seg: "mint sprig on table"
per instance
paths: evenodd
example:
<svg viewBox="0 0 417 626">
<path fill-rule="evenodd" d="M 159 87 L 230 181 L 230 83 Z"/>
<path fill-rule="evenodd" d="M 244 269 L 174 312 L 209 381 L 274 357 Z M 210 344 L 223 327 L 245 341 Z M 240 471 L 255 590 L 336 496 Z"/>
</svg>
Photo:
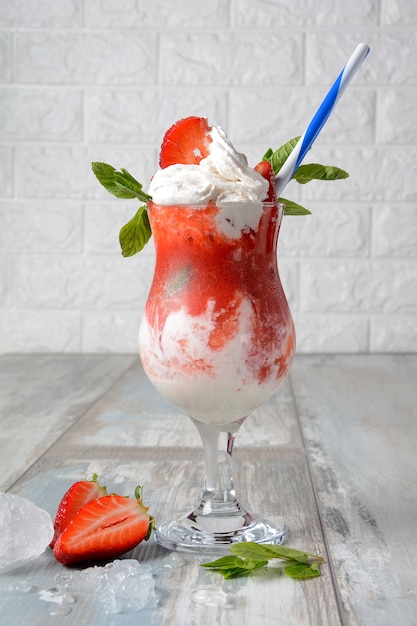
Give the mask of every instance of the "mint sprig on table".
<svg viewBox="0 0 417 626">
<path fill-rule="evenodd" d="M 202 566 L 218 572 L 226 579 L 250 575 L 255 570 L 266 567 L 270 560 L 277 559 L 282 560 L 284 572 L 293 579 L 306 580 L 320 576 L 320 566 L 325 561 L 322 557 L 284 546 L 267 544 L 258 544 L 254 542 L 243 542 L 230 546 L 231 555 L 224 556 L 211 562 L 201 564 Z"/>
<path fill-rule="evenodd" d="M 98 180 L 108 192 L 119 198 L 126 199 L 138 199 L 145 203 L 151 200 L 151 196 L 145 193 L 142 185 L 123 167 L 119 171 L 107 163 L 93 162 L 92 167 L 93 172 Z M 123 256 L 127 257 L 132 256 L 142 250 L 152 235 L 151 228 L 148 217 L 146 204 L 140 206 L 133 218 L 120 230 L 119 239 Z M 292 178 L 302 185 L 314 180 L 334 180 L 347 178 L 349 174 L 345 171 L 335 166 L 326 166 L 318 164 L 307 164 L 298 166 Z M 268 149 L 262 160 L 270 161 L 276 176 L 300 138 L 295 137 L 276 150 Z M 312 212 L 290 200 L 280 197 L 279 200 L 285 204 L 284 215 L 306 215 Z"/>
</svg>

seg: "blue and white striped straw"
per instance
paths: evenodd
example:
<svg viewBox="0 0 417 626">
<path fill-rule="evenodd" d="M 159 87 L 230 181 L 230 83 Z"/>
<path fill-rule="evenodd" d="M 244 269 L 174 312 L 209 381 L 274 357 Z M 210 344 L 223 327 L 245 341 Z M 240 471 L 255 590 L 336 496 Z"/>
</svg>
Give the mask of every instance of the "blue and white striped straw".
<svg viewBox="0 0 417 626">
<path fill-rule="evenodd" d="M 327 120 L 336 104 L 364 60 L 370 51 L 369 45 L 361 42 L 356 48 L 338 77 L 334 83 L 318 109 L 304 133 L 296 145 L 283 165 L 277 176 L 275 185 L 277 198 L 290 180 Z"/>
</svg>

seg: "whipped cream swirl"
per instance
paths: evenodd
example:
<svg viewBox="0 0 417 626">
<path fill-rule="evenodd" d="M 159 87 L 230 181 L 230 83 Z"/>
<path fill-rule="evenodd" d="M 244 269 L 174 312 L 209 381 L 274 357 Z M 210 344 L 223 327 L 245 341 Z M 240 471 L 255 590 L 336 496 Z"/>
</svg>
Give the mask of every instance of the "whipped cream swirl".
<svg viewBox="0 0 417 626">
<path fill-rule="evenodd" d="M 246 203 L 259 205 L 266 198 L 268 191 L 268 181 L 255 170 L 248 166 L 247 157 L 243 154 L 237 152 L 224 131 L 220 126 L 212 126 L 209 134 L 212 140 L 209 145 L 209 155 L 197 164 L 175 164 L 157 171 L 150 184 L 148 191 L 155 203 L 160 205 L 191 204 L 205 204 L 210 201 L 214 201 L 218 206 L 233 203 Z"/>
</svg>

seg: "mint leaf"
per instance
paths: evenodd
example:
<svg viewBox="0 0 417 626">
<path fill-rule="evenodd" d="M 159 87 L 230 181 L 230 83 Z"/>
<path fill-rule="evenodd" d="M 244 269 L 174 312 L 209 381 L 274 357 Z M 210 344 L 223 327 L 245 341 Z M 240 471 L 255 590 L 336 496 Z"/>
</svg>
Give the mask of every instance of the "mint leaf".
<svg viewBox="0 0 417 626">
<path fill-rule="evenodd" d="M 321 560 L 321 557 L 297 550 L 286 546 L 278 545 L 270 545 L 269 548 L 270 552 L 272 552 L 274 556 L 271 558 L 278 558 L 286 560 L 296 561 L 302 563 L 307 563 L 311 557 Z"/>
<path fill-rule="evenodd" d="M 218 558 L 214 561 L 200 564 L 204 567 L 215 569 L 227 569 L 233 567 L 240 566 L 242 559 L 236 556 L 226 556 Z"/>
<path fill-rule="evenodd" d="M 242 559 L 237 556 L 225 556 L 211 562 L 200 564 L 204 567 L 210 568 L 218 572 L 226 579 L 234 578 L 238 576 L 242 576 L 250 574 L 254 570 L 266 566 L 269 560 L 249 559 Z"/>
<path fill-rule="evenodd" d="M 122 168 L 119 172 L 109 164 L 98 162 L 92 162 L 92 168 L 93 172 L 98 180 L 105 188 L 110 193 L 118 198 L 127 199 L 131 199 L 136 198 L 145 202 L 151 200 L 151 196 L 143 192 L 143 187 L 126 169 Z M 152 234 L 146 207 L 142 206 L 138 210 L 135 215 L 120 231 L 119 239 L 122 250 L 122 255 L 125 257 L 132 256 L 144 248 Z"/>
<path fill-rule="evenodd" d="M 335 166 L 326 166 L 318 164 L 308 164 L 304 165 L 300 165 L 292 177 L 300 184 L 305 184 L 313 180 L 331 180 L 344 179 L 349 177 L 349 174 L 345 171 Z"/>
<path fill-rule="evenodd" d="M 274 152 L 272 148 L 269 148 L 265 153 L 262 159 L 262 161 L 269 161 Z"/>
<path fill-rule="evenodd" d="M 284 211 L 284 215 L 307 215 L 311 214 L 311 211 L 294 202 L 281 197 L 280 196 L 279 201 L 285 204 Z"/>
<path fill-rule="evenodd" d="M 105 163 L 93 162 L 92 167 L 93 172 L 98 180 L 106 189 L 110 193 L 118 198 L 127 199 L 137 198 L 145 203 L 152 198 L 142 190 L 143 186 L 126 170 L 123 167 L 119 172 L 112 166 Z"/>
<path fill-rule="evenodd" d="M 275 553 L 272 548 L 275 547 L 271 544 L 259 544 L 255 542 L 240 542 L 232 545 L 229 549 L 231 553 L 245 559 L 268 559 L 275 558 Z"/>
<path fill-rule="evenodd" d="M 255 570 L 266 566 L 268 562 L 266 561 L 242 561 L 242 565 L 232 568 L 229 570 L 221 570 L 220 572 L 225 579 L 229 579 L 234 578 L 240 576 L 246 576 L 251 574 Z"/>
<path fill-rule="evenodd" d="M 285 562 L 284 570 L 286 574 L 296 579 L 303 580 L 316 577 L 320 575 L 320 567 L 324 560 L 323 558 L 317 555 L 301 551 L 285 546 L 270 544 L 258 544 L 254 542 L 243 542 L 232 545 L 229 549 L 232 555 L 222 557 L 214 561 L 202 564 L 203 567 L 207 567 L 219 572 L 225 578 L 233 578 L 238 576 L 249 575 L 252 571 L 266 566 L 271 559 L 280 559 Z"/>
<path fill-rule="evenodd" d="M 305 563 L 309 562 L 310 559 L 321 562 L 323 559 L 317 555 L 315 555 L 297 550 L 286 546 L 273 544 L 260 544 L 253 542 L 241 542 L 230 547 L 230 552 L 243 558 L 251 559 L 262 558 L 270 559 L 277 558 Z"/>
<path fill-rule="evenodd" d="M 299 136 L 292 139 L 287 142 L 282 146 L 275 151 L 273 151 L 270 147 L 265 154 L 262 160 L 269 161 L 274 169 L 275 176 L 278 174 L 281 168 L 296 145 L 300 138 Z"/>
<path fill-rule="evenodd" d="M 305 580 L 313 578 L 320 576 L 320 571 L 318 563 L 311 564 L 305 563 L 294 563 L 285 566 L 284 570 L 287 575 L 294 579 L 299 580 Z"/>
<path fill-rule="evenodd" d="M 144 248 L 152 234 L 147 211 L 145 205 L 140 207 L 135 215 L 120 231 L 119 239 L 122 250 L 122 256 L 127 257 L 132 256 Z"/>
</svg>

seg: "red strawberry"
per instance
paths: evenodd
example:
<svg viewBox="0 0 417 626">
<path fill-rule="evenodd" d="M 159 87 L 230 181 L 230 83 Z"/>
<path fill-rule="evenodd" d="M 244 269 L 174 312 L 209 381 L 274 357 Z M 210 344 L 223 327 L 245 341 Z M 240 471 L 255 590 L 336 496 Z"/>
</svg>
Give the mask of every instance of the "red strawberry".
<svg viewBox="0 0 417 626">
<path fill-rule="evenodd" d="M 197 164 L 209 154 L 209 144 L 211 139 L 208 135 L 210 128 L 206 118 L 192 116 L 180 120 L 170 127 L 164 136 L 161 148 L 159 163 L 162 169 L 174 164 Z"/>
<path fill-rule="evenodd" d="M 59 536 L 80 509 L 90 501 L 107 495 L 106 487 L 101 487 L 97 481 L 98 476 L 94 473 L 92 481 L 79 481 L 72 485 L 62 498 L 57 511 L 54 524 L 54 536 L 49 547 L 53 548 L 55 543 Z"/>
<path fill-rule="evenodd" d="M 269 187 L 268 194 L 264 201 L 276 203 L 277 199 L 276 197 L 275 184 L 275 176 L 273 168 L 271 164 L 267 161 L 262 161 L 256 165 L 254 169 L 269 181 Z"/>
<path fill-rule="evenodd" d="M 110 560 L 118 557 L 132 549 L 142 541 L 148 539 L 153 527 L 153 518 L 147 514 L 148 508 L 142 504 L 139 486 L 135 491 L 136 499 L 115 495 L 106 496 L 87 503 L 75 516 L 59 537 L 54 546 L 54 554 L 57 560 L 65 565 Z"/>
</svg>

